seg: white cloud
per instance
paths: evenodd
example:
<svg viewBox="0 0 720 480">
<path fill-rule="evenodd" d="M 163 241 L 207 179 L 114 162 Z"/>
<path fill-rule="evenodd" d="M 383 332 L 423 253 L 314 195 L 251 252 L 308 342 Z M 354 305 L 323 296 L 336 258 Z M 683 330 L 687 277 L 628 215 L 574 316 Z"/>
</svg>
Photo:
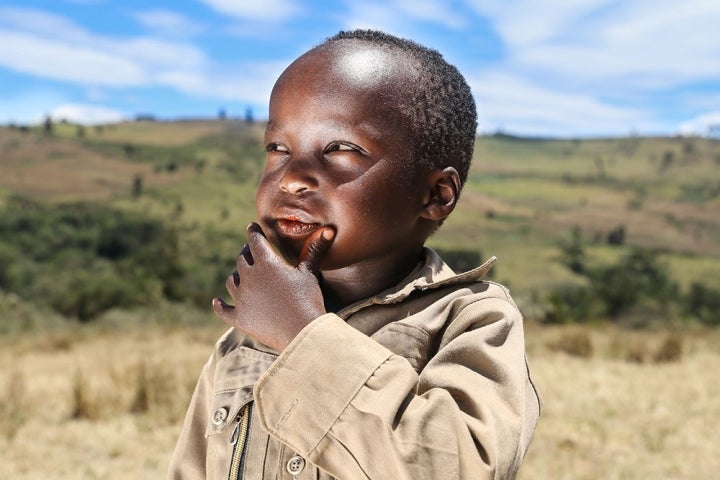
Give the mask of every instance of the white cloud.
<svg viewBox="0 0 720 480">
<path fill-rule="evenodd" d="M 91 91 L 103 88 L 166 86 L 195 95 L 230 100 L 266 102 L 274 78 L 282 70 L 272 62 L 226 66 L 215 64 L 200 50 L 191 44 L 150 37 L 121 38 L 98 35 L 89 32 L 63 17 L 29 9 L 0 9 L 0 44 L 13 47 L 0 49 L 0 66 L 23 73 L 86 87 Z"/>
<path fill-rule="evenodd" d="M 191 20 L 184 16 L 172 11 L 164 9 L 153 9 L 135 12 L 133 16 L 139 23 L 161 35 L 173 37 L 183 37 L 196 35 L 200 33 L 205 29 L 204 26 Z"/>
<path fill-rule="evenodd" d="M 536 135 L 557 135 L 559 131 L 567 135 L 604 135 L 627 134 L 633 126 L 651 127 L 649 116 L 644 112 L 633 108 L 616 106 L 603 103 L 589 95 L 569 93 L 541 86 L 520 78 L 501 73 L 489 73 L 468 78 L 477 103 L 480 130 L 485 132 L 500 129 L 513 133 Z"/>
<path fill-rule="evenodd" d="M 687 0 L 681 4 L 668 0 L 652 2 L 617 2 L 610 0 L 589 0 L 574 2 L 551 2 L 539 0 L 522 0 L 499 3 L 482 0 L 468 0 L 477 11 L 491 19 L 507 48 L 505 63 L 509 66 L 552 75 L 559 79 L 567 78 L 569 84 L 578 79 L 588 84 L 607 85 L 607 81 L 614 81 L 617 88 L 635 86 L 655 89 L 665 88 L 700 79 L 712 79 L 720 76 L 720 36 L 720 3 L 712 0 Z"/>
<path fill-rule="evenodd" d="M 457 29 L 466 26 L 468 22 L 467 18 L 457 13 L 450 2 L 442 0 L 395 0 L 395 2 L 387 2 L 400 14 L 401 18 L 417 20 L 434 23 L 452 29 Z"/>
<path fill-rule="evenodd" d="M 20 72 L 67 82 L 89 85 L 116 86 L 137 86 L 147 81 L 146 73 L 141 66 L 130 60 L 91 47 L 87 47 L 60 42 L 28 34 L 4 30 L 0 30 L 0 44 L 13 47 L 0 49 L 0 65 Z"/>
<path fill-rule="evenodd" d="M 66 120 L 73 123 L 88 125 L 119 122 L 128 118 L 125 113 L 106 107 L 97 105 L 68 103 L 59 105 L 52 109 L 50 113 L 51 118 L 56 121 Z"/>
<path fill-rule="evenodd" d="M 260 20 L 272 22 L 281 22 L 289 19 L 297 15 L 303 10 L 299 2 L 292 0 L 246 0 L 242 1 L 234 0 L 200 0 L 205 4 L 211 8 L 223 14 L 239 19 Z"/>
<path fill-rule="evenodd" d="M 269 99 L 271 89 L 275 81 L 287 65 L 287 62 L 253 62 L 222 69 L 206 71 L 188 71 L 168 72 L 160 75 L 159 80 L 163 83 L 169 85 L 185 93 L 224 99 L 244 101 L 255 104 L 266 105 Z"/>
<path fill-rule="evenodd" d="M 705 113 L 681 124 L 678 129 L 682 135 L 694 135 L 720 137 L 720 110 Z"/>
<path fill-rule="evenodd" d="M 570 31 L 576 30 L 578 23 L 588 16 L 591 12 L 606 3 L 610 0 L 578 0 L 569 2 L 540 0 L 509 0 L 505 1 L 485 0 L 467 0 L 467 3 L 483 16 L 491 19 L 494 27 L 503 39 L 506 44 L 513 48 L 518 48 L 543 42 L 565 35 Z"/>
<path fill-rule="evenodd" d="M 433 23 L 451 29 L 458 29 L 467 25 L 468 19 L 457 13 L 449 3 L 438 0 L 387 0 L 383 2 L 369 2 L 361 0 L 351 0 L 344 2 L 348 12 L 338 17 L 344 25 L 344 28 L 371 28 L 395 33 L 401 35 L 409 35 L 414 26 L 412 22 L 419 21 Z"/>
<path fill-rule="evenodd" d="M 467 4 L 492 25 L 503 44 L 502 58 L 492 66 L 493 70 L 519 82 L 508 81 L 513 91 L 495 91 L 484 99 L 489 108 L 485 119 L 518 131 L 577 132 L 621 134 L 635 128 L 640 132 L 672 132 L 677 125 L 662 119 L 662 113 L 675 109 L 698 112 L 698 105 L 692 106 L 694 86 L 716 84 L 720 75 L 720 3 L 714 0 L 657 0 L 653 2 L 604 0 L 581 0 L 570 2 L 547 0 L 466 0 Z M 698 103 L 711 104 L 718 90 L 706 88 L 705 97 Z M 683 128 L 697 128 L 695 123 L 687 122 Z"/>
<path fill-rule="evenodd" d="M 64 17 L 31 9 L 5 8 L 0 10 L 0 44 L 13 47 L 0 49 L 0 66 L 24 73 L 71 83 L 89 86 L 133 87 L 155 84 L 160 73 L 170 70 L 202 68 L 206 61 L 204 54 L 192 45 L 149 37 L 122 38 L 97 35 L 89 32 Z"/>
<path fill-rule="evenodd" d="M 4 26 L 10 28 L 23 31 L 30 31 L 39 36 L 50 36 L 78 42 L 82 42 L 88 39 L 86 32 L 71 21 L 62 16 L 50 14 L 43 11 L 28 8 L 6 7 L 0 7 L 0 27 Z"/>
</svg>

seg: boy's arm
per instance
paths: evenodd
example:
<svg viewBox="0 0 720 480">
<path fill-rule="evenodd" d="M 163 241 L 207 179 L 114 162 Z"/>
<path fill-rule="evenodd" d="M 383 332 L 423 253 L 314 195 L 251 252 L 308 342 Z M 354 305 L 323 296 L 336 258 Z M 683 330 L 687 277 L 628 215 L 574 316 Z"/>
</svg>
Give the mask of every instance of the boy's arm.
<svg viewBox="0 0 720 480">
<path fill-rule="evenodd" d="M 301 332 L 254 387 L 255 399 L 264 429 L 333 476 L 339 478 L 404 479 L 513 479 L 526 450 L 539 413 L 538 400 L 529 379 L 524 354 L 524 343 L 521 316 L 514 305 L 499 295 L 471 302 L 459 311 L 443 336 L 440 350 L 418 375 L 408 362 L 330 313 L 320 317 Z"/>
</svg>

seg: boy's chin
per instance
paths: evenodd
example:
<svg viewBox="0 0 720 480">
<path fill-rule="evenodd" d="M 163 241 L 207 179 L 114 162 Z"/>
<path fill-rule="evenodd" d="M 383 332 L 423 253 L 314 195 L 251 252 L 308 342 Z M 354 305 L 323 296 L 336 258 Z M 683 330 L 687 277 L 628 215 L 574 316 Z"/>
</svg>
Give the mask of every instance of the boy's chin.
<svg viewBox="0 0 720 480">
<path fill-rule="evenodd" d="M 298 265 L 300 258 L 300 254 L 302 247 L 302 242 L 294 242 L 286 239 L 275 239 L 271 242 L 277 251 L 288 264 L 294 265 Z M 294 244 L 299 243 L 299 245 Z"/>
</svg>

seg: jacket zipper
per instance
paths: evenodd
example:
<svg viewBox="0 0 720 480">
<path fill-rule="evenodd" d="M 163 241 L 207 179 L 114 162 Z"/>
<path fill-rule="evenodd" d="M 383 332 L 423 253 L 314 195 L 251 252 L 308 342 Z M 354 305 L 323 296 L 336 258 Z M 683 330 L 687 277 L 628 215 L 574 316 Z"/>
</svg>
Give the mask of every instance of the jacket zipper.
<svg viewBox="0 0 720 480">
<path fill-rule="evenodd" d="M 233 445 L 233 452 L 229 476 L 229 480 L 239 480 L 241 477 L 241 468 L 243 463 L 249 428 L 251 408 L 251 404 L 249 402 L 239 411 L 236 418 L 236 422 L 230 437 L 230 444 Z"/>
</svg>

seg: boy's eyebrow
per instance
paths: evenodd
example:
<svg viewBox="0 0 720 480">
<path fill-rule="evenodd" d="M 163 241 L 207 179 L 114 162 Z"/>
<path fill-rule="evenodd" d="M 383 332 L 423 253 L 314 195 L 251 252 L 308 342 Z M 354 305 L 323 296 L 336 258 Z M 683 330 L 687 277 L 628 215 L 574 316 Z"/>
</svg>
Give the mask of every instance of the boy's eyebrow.
<svg viewBox="0 0 720 480">
<path fill-rule="evenodd" d="M 346 134 L 351 135 L 356 129 L 371 140 L 375 141 L 382 135 L 382 131 L 370 123 L 364 121 L 353 124 L 349 130 L 346 125 L 340 122 L 337 122 L 330 120 L 322 122 L 324 127 L 341 135 Z M 268 120 L 266 127 L 266 135 L 269 133 L 274 133 L 282 130 L 282 125 L 276 122 L 277 121 Z"/>
<path fill-rule="evenodd" d="M 271 120 L 268 120 L 267 122 L 265 131 L 266 133 L 275 129 L 275 122 Z"/>
</svg>

